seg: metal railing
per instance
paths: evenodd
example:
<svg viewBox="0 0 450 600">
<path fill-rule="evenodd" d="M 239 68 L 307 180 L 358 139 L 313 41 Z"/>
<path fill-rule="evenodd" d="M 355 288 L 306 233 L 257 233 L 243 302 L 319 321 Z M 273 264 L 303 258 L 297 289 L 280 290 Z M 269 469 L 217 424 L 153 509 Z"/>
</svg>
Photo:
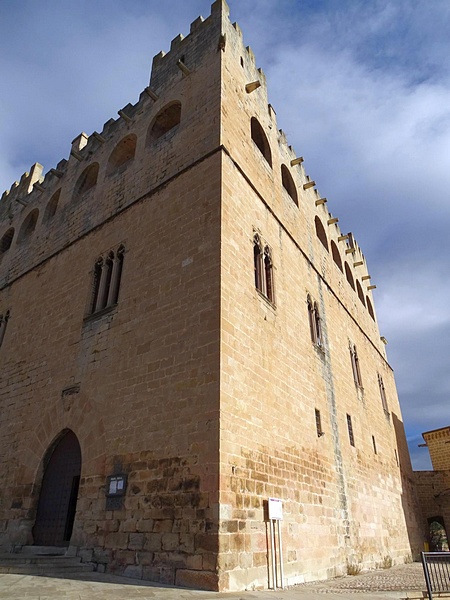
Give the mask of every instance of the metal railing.
<svg viewBox="0 0 450 600">
<path fill-rule="evenodd" d="M 429 599 L 433 600 L 433 593 L 450 593 L 450 552 L 421 552 L 424 573 Z"/>
</svg>

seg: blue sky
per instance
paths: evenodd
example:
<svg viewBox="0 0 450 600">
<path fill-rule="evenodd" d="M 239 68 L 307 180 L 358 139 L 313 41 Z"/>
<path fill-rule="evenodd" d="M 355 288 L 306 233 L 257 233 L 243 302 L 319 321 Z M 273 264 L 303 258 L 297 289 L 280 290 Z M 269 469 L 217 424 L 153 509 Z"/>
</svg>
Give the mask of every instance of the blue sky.
<svg viewBox="0 0 450 600">
<path fill-rule="evenodd" d="M 450 2 L 443 0 L 229 0 L 231 19 L 238 22 L 268 79 L 269 99 L 276 109 L 278 122 L 297 152 L 305 157 L 305 166 L 344 231 L 352 231 L 365 254 L 376 289 L 373 295 L 381 332 L 388 340 L 387 355 L 394 370 L 414 468 L 428 468 L 428 450 L 417 448 L 421 432 L 450 424 L 449 404 L 450 390 L 450 272 L 450 59 Z M 163 2 L 144 0 L 42 0 L 0 0 L 2 34 L 0 38 L 0 189 L 4 190 L 36 161 L 42 163 L 46 172 L 69 154 L 71 141 L 82 131 L 91 134 L 128 102 L 135 103 L 141 90 L 147 85 L 153 55 L 169 49 L 171 40 L 179 33 L 188 34 L 190 22 L 211 12 L 209 0 L 174 0 Z"/>
</svg>

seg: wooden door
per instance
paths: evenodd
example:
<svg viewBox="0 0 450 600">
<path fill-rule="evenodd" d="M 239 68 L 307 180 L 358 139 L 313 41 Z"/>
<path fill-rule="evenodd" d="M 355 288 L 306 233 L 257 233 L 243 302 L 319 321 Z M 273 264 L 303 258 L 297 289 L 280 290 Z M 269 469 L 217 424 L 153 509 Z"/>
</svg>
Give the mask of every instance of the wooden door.
<svg viewBox="0 0 450 600">
<path fill-rule="evenodd" d="M 44 472 L 38 506 L 36 520 L 33 530 L 34 545 L 57 546 L 68 545 L 71 537 L 75 515 L 81 469 L 81 450 L 77 437 L 72 431 L 68 431 L 58 442 L 51 453 Z"/>
</svg>

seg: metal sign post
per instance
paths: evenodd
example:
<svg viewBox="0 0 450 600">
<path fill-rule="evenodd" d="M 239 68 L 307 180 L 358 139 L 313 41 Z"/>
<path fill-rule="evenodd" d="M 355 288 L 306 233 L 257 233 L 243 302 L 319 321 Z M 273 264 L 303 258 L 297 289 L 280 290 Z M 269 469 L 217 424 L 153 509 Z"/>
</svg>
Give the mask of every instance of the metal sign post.
<svg viewBox="0 0 450 600">
<path fill-rule="evenodd" d="M 268 498 L 268 515 L 270 523 L 271 551 L 272 581 L 274 590 L 279 587 L 284 590 L 284 576 L 282 550 L 281 522 L 283 518 L 282 509 L 282 500 L 274 498 Z M 279 565 L 280 582 L 278 587 L 277 559 L 277 555 L 278 553 Z M 276 544 L 275 537 L 278 538 L 278 548 L 276 552 Z M 275 522 L 277 522 L 277 537 L 276 535 L 275 526 Z"/>
</svg>

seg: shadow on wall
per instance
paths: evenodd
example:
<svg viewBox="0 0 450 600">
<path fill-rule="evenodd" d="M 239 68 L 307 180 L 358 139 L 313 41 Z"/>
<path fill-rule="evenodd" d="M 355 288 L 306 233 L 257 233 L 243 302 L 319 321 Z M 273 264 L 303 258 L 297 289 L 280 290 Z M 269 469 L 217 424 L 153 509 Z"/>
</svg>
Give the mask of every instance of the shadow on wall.
<svg viewBox="0 0 450 600">
<path fill-rule="evenodd" d="M 391 413 L 396 439 L 396 458 L 400 471 L 402 483 L 402 492 L 401 496 L 404 515 L 411 551 L 412 558 L 416 560 L 420 559 L 420 553 L 424 548 L 424 543 L 428 537 L 417 494 L 413 477 L 412 467 L 403 423 L 394 412 Z"/>
</svg>

